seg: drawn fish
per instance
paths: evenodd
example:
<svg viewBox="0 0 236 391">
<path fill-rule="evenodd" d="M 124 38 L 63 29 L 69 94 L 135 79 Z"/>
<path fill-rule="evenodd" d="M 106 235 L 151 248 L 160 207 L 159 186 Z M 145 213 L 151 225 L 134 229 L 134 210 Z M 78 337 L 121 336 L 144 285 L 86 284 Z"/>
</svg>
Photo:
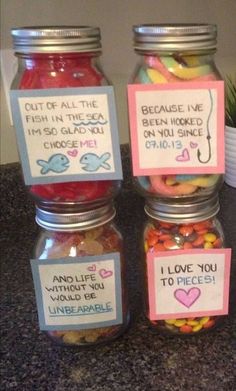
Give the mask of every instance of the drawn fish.
<svg viewBox="0 0 236 391">
<path fill-rule="evenodd" d="M 69 160 L 65 155 L 61 154 L 55 154 L 51 156 L 48 161 L 42 160 L 43 159 L 39 159 L 36 161 L 38 165 L 42 167 L 41 171 L 39 172 L 43 175 L 47 174 L 50 171 L 57 173 L 59 173 L 63 172 L 67 170 L 69 166 Z"/>
<path fill-rule="evenodd" d="M 112 155 L 108 152 L 106 152 L 99 157 L 97 154 L 91 153 L 87 153 L 83 155 L 80 159 L 80 163 L 85 165 L 85 166 L 81 168 L 86 171 L 93 172 L 97 171 L 100 167 L 102 167 L 108 170 L 112 167 L 107 163 L 106 162 L 111 156 Z"/>
</svg>

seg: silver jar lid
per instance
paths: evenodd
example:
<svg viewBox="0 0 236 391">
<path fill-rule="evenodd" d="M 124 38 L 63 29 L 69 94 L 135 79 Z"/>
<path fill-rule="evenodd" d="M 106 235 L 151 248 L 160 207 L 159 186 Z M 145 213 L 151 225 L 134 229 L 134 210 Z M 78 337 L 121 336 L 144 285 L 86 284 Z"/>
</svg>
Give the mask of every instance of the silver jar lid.
<svg viewBox="0 0 236 391">
<path fill-rule="evenodd" d="M 82 26 L 37 26 L 33 27 L 26 27 L 14 28 L 10 31 L 13 38 L 13 42 L 14 48 L 17 53 L 48 53 L 71 52 L 101 51 L 101 39 L 100 30 L 98 27 Z"/>
<path fill-rule="evenodd" d="M 36 221 L 38 225 L 48 230 L 57 231 L 71 231 L 88 230 L 105 224 L 110 221 L 114 218 L 116 213 L 115 209 L 111 203 L 107 205 L 94 209 L 83 212 L 73 213 L 55 213 L 44 210 L 36 206 Z"/>
<path fill-rule="evenodd" d="M 173 201 L 169 201 L 150 199 L 147 200 L 144 209 L 147 215 L 155 219 L 176 224 L 181 223 L 189 223 L 203 221 L 213 217 L 217 214 L 220 208 L 218 196 L 216 196 L 209 198 L 205 200 L 199 200 L 191 203 L 183 202 L 174 203 Z"/>
<path fill-rule="evenodd" d="M 154 52 L 193 51 L 200 51 L 204 50 L 209 51 L 215 51 L 217 43 L 216 36 L 217 38 L 217 26 L 213 24 L 144 24 L 142 25 L 137 25 L 133 27 L 134 37 L 134 49 L 138 52 Z"/>
</svg>

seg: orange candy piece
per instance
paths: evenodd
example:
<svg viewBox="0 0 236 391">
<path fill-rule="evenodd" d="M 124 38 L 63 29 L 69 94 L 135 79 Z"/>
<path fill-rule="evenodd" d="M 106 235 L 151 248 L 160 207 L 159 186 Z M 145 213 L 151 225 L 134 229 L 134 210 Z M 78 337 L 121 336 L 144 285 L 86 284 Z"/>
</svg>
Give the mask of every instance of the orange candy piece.
<svg viewBox="0 0 236 391">
<path fill-rule="evenodd" d="M 193 227 L 190 225 L 184 225 L 180 227 L 179 230 L 180 234 L 182 234 L 184 236 L 188 236 L 192 234 L 193 232 Z"/>
<path fill-rule="evenodd" d="M 158 237 L 157 236 L 153 236 L 149 238 L 148 237 L 147 242 L 149 247 L 151 247 L 155 245 L 158 241 Z"/>
<path fill-rule="evenodd" d="M 191 333 L 192 331 L 192 327 L 190 325 L 186 325 L 186 324 L 180 327 L 180 332 L 185 333 Z"/>
<path fill-rule="evenodd" d="M 208 229 L 204 229 L 197 231 L 198 236 L 199 235 L 203 235 L 207 233 L 208 233 Z"/>
<path fill-rule="evenodd" d="M 214 248 L 222 248 L 222 240 L 219 238 L 217 238 L 213 243 Z"/>
<path fill-rule="evenodd" d="M 185 242 L 183 246 L 183 248 L 187 250 L 188 249 L 192 249 L 193 247 L 193 245 L 189 242 Z"/>
<path fill-rule="evenodd" d="M 212 223 L 208 220 L 206 221 L 200 222 L 193 225 L 193 229 L 198 232 L 199 231 L 211 228 L 212 227 Z"/>
<path fill-rule="evenodd" d="M 201 235 L 196 238 L 198 239 L 195 239 L 192 243 L 192 244 L 194 247 L 198 247 L 203 245 L 205 240 L 204 241 L 204 236 Z"/>
<path fill-rule="evenodd" d="M 215 324 L 215 320 L 212 319 L 211 318 L 208 322 L 203 325 L 203 328 L 210 328 L 214 326 Z"/>
<path fill-rule="evenodd" d="M 158 231 L 153 228 L 150 228 L 147 233 L 147 236 L 158 236 Z"/>
<path fill-rule="evenodd" d="M 172 238 L 172 235 L 168 234 L 162 234 L 161 236 L 160 234 L 159 240 L 163 241 L 168 240 Z"/>
<path fill-rule="evenodd" d="M 154 245 L 154 250 L 158 252 L 159 251 L 166 251 L 166 249 L 162 243 L 158 243 Z"/>
</svg>

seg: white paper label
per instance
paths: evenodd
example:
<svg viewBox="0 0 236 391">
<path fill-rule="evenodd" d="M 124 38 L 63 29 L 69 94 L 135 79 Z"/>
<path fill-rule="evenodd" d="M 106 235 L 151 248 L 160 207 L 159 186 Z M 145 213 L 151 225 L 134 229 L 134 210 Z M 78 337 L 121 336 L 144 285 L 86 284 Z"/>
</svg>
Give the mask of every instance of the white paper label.
<svg viewBox="0 0 236 391">
<path fill-rule="evenodd" d="M 122 179 L 122 174 L 119 147 L 118 129 L 117 125 L 114 95 L 112 87 L 105 87 L 68 89 L 29 90 L 16 90 L 11 92 L 13 115 L 24 174 L 26 184 L 58 182 L 77 180 L 110 179 Z"/>
<path fill-rule="evenodd" d="M 114 253 L 100 256 L 49 260 L 42 261 L 36 260 L 31 261 L 35 286 L 40 325 L 40 329 L 44 330 L 57 329 L 57 330 L 70 329 L 93 328 L 122 323 L 121 285 L 120 270 L 120 262 L 118 253 Z"/>
<path fill-rule="evenodd" d="M 224 143 L 224 117 L 221 112 L 224 107 L 223 85 L 221 81 L 199 83 L 180 83 L 157 85 L 132 85 L 128 86 L 133 168 L 134 175 L 146 175 L 184 173 L 215 173 L 224 172 L 224 163 L 222 147 Z"/>
<path fill-rule="evenodd" d="M 231 249 L 212 249 L 210 250 L 200 249 L 186 251 L 185 250 L 167 251 L 163 253 L 149 253 L 147 261 L 148 263 L 148 284 L 150 315 L 150 319 L 166 319 L 193 316 L 223 315 L 228 313 L 229 284 L 230 270 L 230 261 Z"/>
</svg>

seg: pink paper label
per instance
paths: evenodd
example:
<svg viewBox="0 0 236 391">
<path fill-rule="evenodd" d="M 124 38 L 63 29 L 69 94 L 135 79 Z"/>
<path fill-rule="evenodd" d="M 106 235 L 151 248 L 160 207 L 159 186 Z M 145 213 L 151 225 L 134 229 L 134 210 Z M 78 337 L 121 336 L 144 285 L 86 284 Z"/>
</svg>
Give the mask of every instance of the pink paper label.
<svg viewBox="0 0 236 391">
<path fill-rule="evenodd" d="M 169 174 L 193 174 L 224 173 L 224 81 L 209 81 L 207 82 L 198 82 L 166 84 L 160 85 L 146 84 L 128 85 L 128 94 L 133 170 L 134 176 Z"/>
<path fill-rule="evenodd" d="M 210 250 L 199 249 L 189 251 L 185 250 L 169 251 L 162 253 L 147 253 L 147 260 L 148 287 L 149 299 L 149 316 L 151 320 L 171 319 L 176 318 L 222 315 L 229 313 L 228 312 L 231 249 L 212 249 Z"/>
</svg>

